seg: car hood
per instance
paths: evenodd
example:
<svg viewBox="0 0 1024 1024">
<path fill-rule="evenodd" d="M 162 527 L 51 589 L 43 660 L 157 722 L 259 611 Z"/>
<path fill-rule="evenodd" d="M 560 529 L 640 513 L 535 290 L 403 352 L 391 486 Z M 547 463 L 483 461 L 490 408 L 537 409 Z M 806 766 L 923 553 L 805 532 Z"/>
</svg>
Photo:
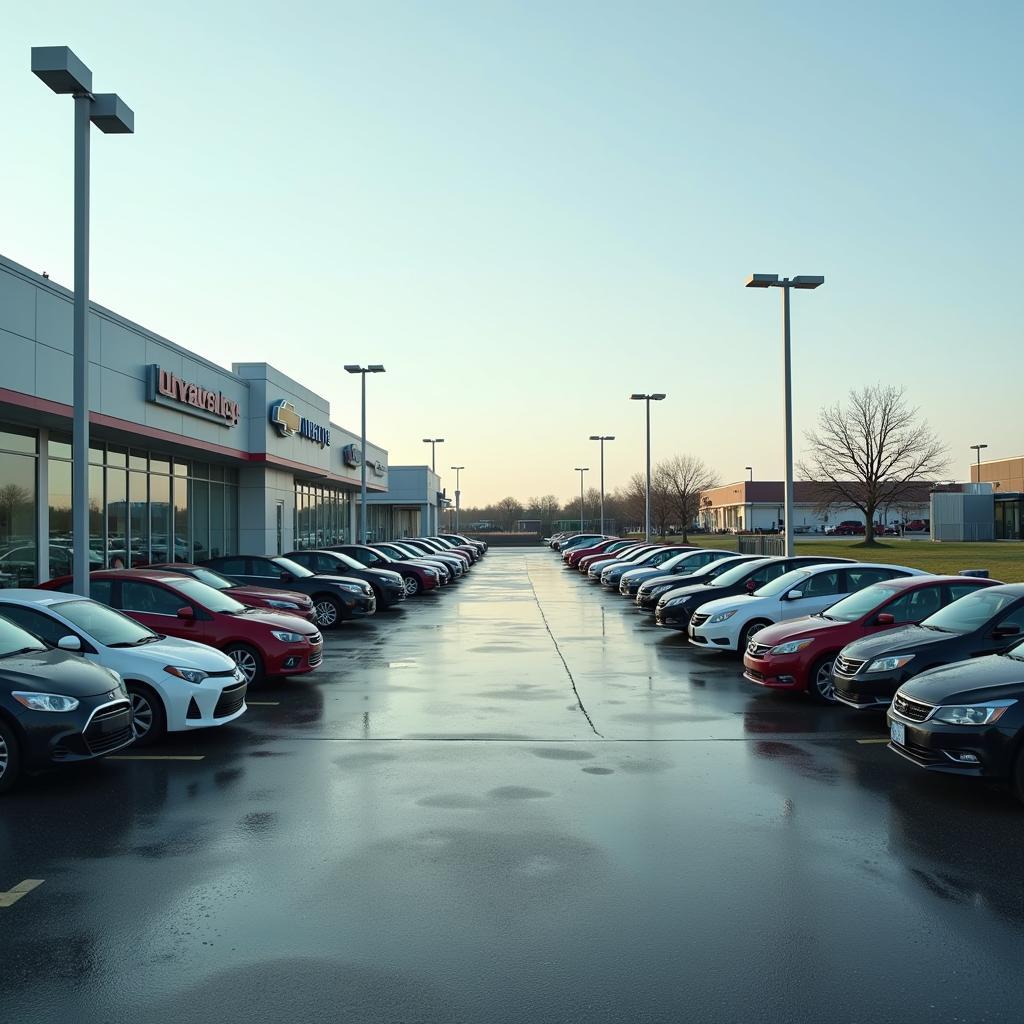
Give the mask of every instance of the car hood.
<svg viewBox="0 0 1024 1024">
<path fill-rule="evenodd" d="M 125 656 L 155 665 L 160 669 L 167 665 L 194 668 L 209 672 L 220 672 L 235 668 L 235 662 L 224 653 L 209 646 L 195 641 L 166 636 L 159 641 L 137 647 L 109 649 L 110 655 Z M 292 616 L 288 626 L 297 621 L 297 617 Z"/>
<path fill-rule="evenodd" d="M 641 580 L 645 580 L 659 573 L 661 570 L 657 568 L 645 567 L 637 567 L 623 572 L 623 578 L 632 581 Z"/>
<path fill-rule="evenodd" d="M 690 584 L 692 585 L 683 586 L 667 592 L 662 595 L 662 599 L 668 600 L 683 597 L 700 597 L 713 599 L 715 595 L 715 588 L 706 585 L 698 584 Z"/>
<path fill-rule="evenodd" d="M 374 575 L 379 581 L 389 583 L 395 586 L 402 586 L 403 582 L 401 574 L 396 571 L 388 569 L 371 569 L 367 570 Z"/>
<path fill-rule="evenodd" d="M 367 582 L 359 578 L 336 575 L 318 574 L 317 579 L 325 581 L 329 583 L 337 583 L 349 585 L 355 584 L 362 586 Z"/>
<path fill-rule="evenodd" d="M 258 587 L 241 585 L 227 590 L 228 595 L 244 604 L 246 598 L 262 601 L 274 601 L 291 600 L 300 607 L 307 608 L 311 606 L 311 599 L 306 595 L 292 591 L 263 589 Z"/>
<path fill-rule="evenodd" d="M 59 650 L 45 650 L 0 659 L 0 686 L 8 692 L 14 690 L 41 693 L 54 693 L 77 698 L 95 696 L 114 690 L 117 684 L 108 672 L 100 666 L 89 662 L 82 657 Z"/>
<path fill-rule="evenodd" d="M 701 606 L 701 614 L 713 615 L 719 612 L 732 609 L 755 610 L 778 604 L 778 599 L 767 597 L 760 598 L 749 596 L 745 596 L 741 594 L 706 601 Z"/>
<path fill-rule="evenodd" d="M 993 700 L 1024 698 L 1024 662 L 1003 655 L 989 655 L 928 670 L 900 688 L 906 696 L 934 704 L 978 703 Z"/>
<path fill-rule="evenodd" d="M 825 619 L 819 616 L 807 616 L 765 627 L 757 633 L 757 644 L 777 645 L 787 641 L 817 637 L 830 632 L 838 627 L 849 626 L 854 624 L 838 621 Z"/>
<path fill-rule="evenodd" d="M 258 608 L 248 610 L 243 614 L 234 617 L 247 623 L 257 623 L 262 624 L 271 629 L 300 633 L 306 636 L 311 636 L 320 632 L 315 625 L 288 611 Z"/>
<path fill-rule="evenodd" d="M 843 656 L 853 660 L 866 660 L 900 651 L 918 649 L 937 645 L 957 637 L 961 634 L 943 633 L 912 625 L 856 640 L 843 649 Z"/>
</svg>

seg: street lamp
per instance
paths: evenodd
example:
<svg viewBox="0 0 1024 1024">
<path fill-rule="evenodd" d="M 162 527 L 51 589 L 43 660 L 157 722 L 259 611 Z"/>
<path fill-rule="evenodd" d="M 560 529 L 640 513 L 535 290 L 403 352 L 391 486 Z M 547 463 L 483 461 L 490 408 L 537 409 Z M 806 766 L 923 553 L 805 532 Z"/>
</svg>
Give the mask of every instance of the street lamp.
<svg viewBox="0 0 1024 1024">
<path fill-rule="evenodd" d="M 590 435 L 588 439 L 600 442 L 600 532 L 603 536 L 605 530 L 604 490 L 604 443 L 615 439 L 615 437 L 610 435 Z"/>
<path fill-rule="evenodd" d="M 445 438 L 422 438 L 423 442 L 431 445 L 432 451 L 431 471 L 436 474 L 436 444 L 444 442 Z M 440 529 L 437 515 L 435 512 L 435 532 Z M 429 516 L 429 505 L 428 507 L 428 518 Z M 429 530 L 429 522 L 428 527 Z"/>
<path fill-rule="evenodd" d="M 360 454 L 361 476 L 360 503 L 360 534 L 359 543 L 365 544 L 367 540 L 366 520 L 367 506 L 366 453 L 367 438 L 366 433 L 366 373 L 382 373 L 386 371 L 382 364 L 369 364 L 365 367 L 355 364 L 345 364 L 344 369 L 351 374 L 361 374 L 361 450 Z"/>
<path fill-rule="evenodd" d="M 745 469 L 749 474 L 749 482 L 753 482 L 753 471 L 751 466 L 746 466 Z"/>
<path fill-rule="evenodd" d="M 651 435 L 650 402 L 664 400 L 667 394 L 661 393 L 646 394 L 642 393 L 635 393 L 630 395 L 631 400 L 644 400 L 646 404 L 646 476 L 645 499 L 645 540 L 650 541 L 651 527 L 651 503 L 650 499 L 651 487 Z"/>
<path fill-rule="evenodd" d="M 753 274 L 747 280 L 745 286 L 749 288 L 766 288 L 777 287 L 782 289 L 783 303 L 785 440 L 784 540 L 786 557 L 791 557 L 793 553 L 793 458 L 792 413 L 791 342 L 790 311 L 790 289 L 815 289 L 824 283 L 824 277 L 803 275 L 790 278 L 781 278 L 776 274 Z"/>
<path fill-rule="evenodd" d="M 580 521 L 580 533 L 584 533 L 584 476 L 585 472 L 589 471 L 589 467 L 575 467 L 575 471 L 580 472 L 580 492 L 581 498 Z"/>
<path fill-rule="evenodd" d="M 466 468 L 465 466 L 451 466 L 450 468 L 456 472 L 455 505 L 455 533 L 459 533 L 460 523 L 460 471 Z"/>
<path fill-rule="evenodd" d="M 989 446 L 986 444 L 976 444 L 969 447 L 977 453 L 977 480 L 976 482 L 980 484 L 981 480 L 980 471 L 980 458 L 981 450 L 985 449 Z"/>
<path fill-rule="evenodd" d="M 134 133 L 134 113 L 117 94 L 92 94 L 92 72 L 67 46 L 31 48 L 31 71 L 55 93 L 72 95 L 75 102 L 74 127 L 74 240 L 72 502 L 73 589 L 78 595 L 89 596 L 90 548 L 89 525 L 89 370 L 90 364 L 88 324 L 89 285 L 89 237 L 90 123 L 95 124 L 102 132 L 114 134 Z"/>
</svg>

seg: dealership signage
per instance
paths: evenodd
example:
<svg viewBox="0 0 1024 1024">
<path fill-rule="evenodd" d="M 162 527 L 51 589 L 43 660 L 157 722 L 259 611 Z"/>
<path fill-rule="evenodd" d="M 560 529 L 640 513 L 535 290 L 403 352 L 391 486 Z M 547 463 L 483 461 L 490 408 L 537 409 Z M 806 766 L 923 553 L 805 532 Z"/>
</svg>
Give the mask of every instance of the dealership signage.
<svg viewBox="0 0 1024 1024">
<path fill-rule="evenodd" d="M 342 450 L 342 458 L 344 463 L 350 467 L 357 468 L 362 465 L 362 452 L 359 446 L 355 444 L 347 444 Z M 374 460 L 367 463 L 368 466 L 376 476 L 382 476 L 385 474 L 387 467 L 381 460 Z"/>
<path fill-rule="evenodd" d="M 150 402 L 213 421 L 227 427 L 236 427 L 240 417 L 239 404 L 222 393 L 187 380 L 170 371 L 163 369 L 157 363 L 148 366 L 147 397 Z"/>
<path fill-rule="evenodd" d="M 330 446 L 330 428 L 300 415 L 293 404 L 285 400 L 278 400 L 270 406 L 270 421 L 276 428 L 282 437 L 299 436 L 317 444 L 322 448 Z"/>
</svg>

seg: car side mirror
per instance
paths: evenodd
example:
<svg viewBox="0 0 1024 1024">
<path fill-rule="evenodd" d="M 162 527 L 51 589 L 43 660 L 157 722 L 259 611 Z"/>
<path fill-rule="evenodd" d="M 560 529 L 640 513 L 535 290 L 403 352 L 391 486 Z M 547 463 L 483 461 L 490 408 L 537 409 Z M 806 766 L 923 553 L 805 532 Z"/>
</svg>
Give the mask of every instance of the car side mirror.
<svg viewBox="0 0 1024 1024">
<path fill-rule="evenodd" d="M 192 620 L 196 617 L 193 608 L 189 606 L 181 606 L 176 613 L 177 618 L 184 620 Z"/>
<path fill-rule="evenodd" d="M 786 598 L 788 600 L 796 600 L 800 599 L 804 596 L 802 591 L 798 590 L 792 590 L 787 593 Z"/>
<path fill-rule="evenodd" d="M 998 625 L 993 632 L 993 636 L 997 638 L 1012 637 L 1021 634 L 1021 626 L 1014 624 Z"/>
<path fill-rule="evenodd" d="M 746 582 L 746 591 L 749 593 L 753 593 L 757 589 L 757 585 L 755 581 L 751 579 Z"/>
<path fill-rule="evenodd" d="M 282 571 L 280 574 L 280 582 L 288 582 L 292 581 L 293 577 L 291 573 L 287 571 Z"/>
<path fill-rule="evenodd" d="M 82 651 L 82 645 L 80 639 L 76 636 L 69 635 L 59 638 L 57 648 L 63 651 L 76 653 Z"/>
<path fill-rule="evenodd" d="M 895 617 L 889 613 L 879 613 L 875 620 L 875 624 L 879 626 L 891 626 L 895 624 Z"/>
</svg>

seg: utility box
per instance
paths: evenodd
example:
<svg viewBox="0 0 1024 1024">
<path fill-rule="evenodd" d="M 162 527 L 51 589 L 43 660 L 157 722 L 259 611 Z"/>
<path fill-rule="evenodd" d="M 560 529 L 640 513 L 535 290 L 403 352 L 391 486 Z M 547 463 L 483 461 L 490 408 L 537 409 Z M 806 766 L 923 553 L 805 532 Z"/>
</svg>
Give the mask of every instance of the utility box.
<svg viewBox="0 0 1024 1024">
<path fill-rule="evenodd" d="M 995 505 L 991 485 L 983 484 L 966 485 L 965 492 L 932 492 L 930 496 L 931 516 L 931 540 L 936 541 L 991 541 L 995 539 Z"/>
</svg>

